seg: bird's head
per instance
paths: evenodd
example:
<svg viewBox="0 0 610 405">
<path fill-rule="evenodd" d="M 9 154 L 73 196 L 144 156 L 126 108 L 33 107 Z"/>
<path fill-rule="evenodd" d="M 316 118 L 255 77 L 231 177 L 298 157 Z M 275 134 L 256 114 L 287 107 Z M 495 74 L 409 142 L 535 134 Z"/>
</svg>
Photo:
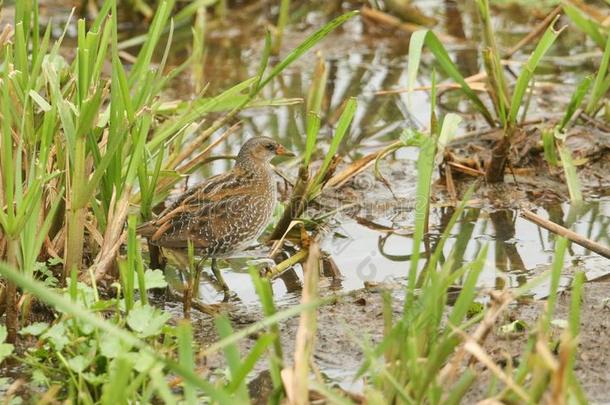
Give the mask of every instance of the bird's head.
<svg viewBox="0 0 610 405">
<path fill-rule="evenodd" d="M 244 159 L 267 163 L 276 156 L 294 156 L 294 154 L 289 151 L 283 146 L 271 138 L 262 136 L 252 138 L 243 144 L 239 152 L 237 159 L 238 162 Z"/>
</svg>

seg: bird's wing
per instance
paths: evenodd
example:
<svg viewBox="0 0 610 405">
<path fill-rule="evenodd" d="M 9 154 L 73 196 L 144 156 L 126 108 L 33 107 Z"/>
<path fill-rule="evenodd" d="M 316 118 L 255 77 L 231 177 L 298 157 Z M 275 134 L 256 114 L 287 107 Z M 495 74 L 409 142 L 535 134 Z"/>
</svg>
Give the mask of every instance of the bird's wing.
<svg viewBox="0 0 610 405">
<path fill-rule="evenodd" d="M 214 239 L 214 235 L 217 231 L 232 215 L 232 211 L 245 204 L 249 196 L 248 188 L 243 179 L 243 174 L 235 170 L 215 176 L 188 191 L 161 213 L 158 218 L 142 225 L 137 229 L 139 234 L 162 246 L 171 247 L 183 247 L 187 245 L 187 241 L 191 240 L 199 247 L 206 247 L 206 240 Z"/>
</svg>

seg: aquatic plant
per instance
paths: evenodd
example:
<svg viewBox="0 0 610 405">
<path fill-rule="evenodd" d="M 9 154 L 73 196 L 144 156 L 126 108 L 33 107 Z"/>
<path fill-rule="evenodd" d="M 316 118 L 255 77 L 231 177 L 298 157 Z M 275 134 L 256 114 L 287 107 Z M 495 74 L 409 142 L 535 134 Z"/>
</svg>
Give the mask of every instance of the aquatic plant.
<svg viewBox="0 0 610 405">
<path fill-rule="evenodd" d="M 182 174 L 189 173 L 203 163 L 210 152 L 193 155 L 215 133 L 240 111 L 251 105 L 274 105 L 278 100 L 259 100 L 258 95 L 264 86 L 335 28 L 356 13 L 348 13 L 330 22 L 304 41 L 273 68 L 267 68 L 269 46 L 263 55 L 257 76 L 242 82 L 214 97 L 200 99 L 183 108 L 166 109 L 159 96 L 178 72 L 188 66 L 190 59 L 165 75 L 165 64 L 172 41 L 172 30 L 168 35 L 161 61 L 156 65 L 152 64 L 154 51 L 162 41 L 164 28 L 169 24 L 173 0 L 166 0 L 158 6 L 145 40 L 130 68 L 126 70 L 119 55 L 115 1 L 106 1 L 89 28 L 83 19 L 78 21 L 77 54 L 70 63 L 59 52 L 65 34 L 51 44 L 51 25 L 40 37 L 37 2 L 21 2 L 15 8 L 14 41 L 4 44 L 2 58 L 2 150 L 0 154 L 3 183 L 0 223 L 7 245 L 6 259 L 12 266 L 33 275 L 34 262 L 59 257 L 64 265 L 60 280 L 82 278 L 81 269 L 89 269 L 99 282 L 112 269 L 121 244 L 130 203 L 141 203 L 143 219 L 151 217 L 153 205 L 164 198 Z M 196 134 L 193 125 L 212 112 L 226 112 L 204 130 Z M 16 338 L 16 303 L 7 306 L 9 341 Z M 103 73 L 103 66 L 108 60 L 113 68 L 109 77 Z M 16 297 L 16 291 L 9 282 L 7 289 L 9 297 Z"/>
<path fill-rule="evenodd" d="M 501 55 L 497 46 L 489 9 L 489 4 L 487 0 L 477 0 L 478 13 L 482 24 L 482 34 L 484 42 L 482 53 L 487 80 L 486 89 L 494 108 L 494 115 L 488 108 L 486 104 L 472 88 L 451 59 L 443 44 L 433 32 L 425 30 L 416 32 L 411 36 L 409 52 L 408 81 L 409 91 L 413 90 L 421 57 L 422 49 L 424 45 L 433 53 L 443 72 L 457 83 L 464 94 L 473 106 L 483 117 L 490 126 L 501 128 L 504 135 L 491 152 L 491 159 L 487 162 L 486 171 L 486 179 L 490 182 L 503 182 L 511 143 L 519 126 L 518 115 L 520 111 L 526 112 L 522 104 L 529 84 L 540 61 L 548 51 L 556 39 L 566 27 L 555 29 L 556 17 L 545 31 L 520 73 L 511 92 L 501 62 Z"/>
</svg>

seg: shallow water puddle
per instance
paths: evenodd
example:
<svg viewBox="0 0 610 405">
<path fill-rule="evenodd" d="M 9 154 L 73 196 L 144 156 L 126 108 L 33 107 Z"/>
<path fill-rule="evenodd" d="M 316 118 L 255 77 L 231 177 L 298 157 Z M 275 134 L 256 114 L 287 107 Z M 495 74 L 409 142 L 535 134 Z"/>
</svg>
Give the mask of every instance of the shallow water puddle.
<svg viewBox="0 0 610 405">
<path fill-rule="evenodd" d="M 473 260 L 484 244 L 489 246 L 485 267 L 479 279 L 479 287 L 517 287 L 547 270 L 552 262 L 556 236 L 519 216 L 517 211 L 507 210 L 488 212 L 475 208 L 469 208 L 452 231 L 443 251 L 445 260 L 450 259 L 452 249 L 460 250 L 456 257 L 463 257 L 463 261 L 453 264 L 456 269 L 464 262 Z M 363 225 L 352 219 L 344 219 L 323 242 L 323 250 L 330 255 L 337 265 L 342 275 L 340 279 L 323 279 L 323 287 L 344 291 L 350 291 L 365 288 L 394 288 L 405 284 L 412 251 L 412 239 L 404 234 L 375 230 Z M 567 204 L 552 205 L 538 211 L 542 215 L 600 243 L 610 245 L 610 200 L 606 199 L 587 203 L 578 209 Z M 572 243 L 566 254 L 566 261 L 561 281 L 563 287 L 569 286 L 574 272 L 578 270 L 586 271 L 588 281 L 610 275 L 610 262 L 576 244 Z M 231 267 L 223 268 L 225 280 L 244 304 L 257 303 L 258 299 L 249 280 L 247 259 L 231 260 Z M 299 296 L 302 271 L 299 265 L 273 282 L 274 297 L 281 303 L 296 301 Z M 208 281 L 203 281 L 201 291 L 201 299 L 206 302 L 216 302 L 223 297 Z M 548 290 L 548 283 L 543 283 L 532 291 L 534 298 L 544 298 Z M 431 237 L 432 247 L 440 235 L 438 229 Z M 444 216 L 435 209 L 432 219 Z M 424 256 L 420 261 L 422 267 L 426 260 Z"/>
</svg>

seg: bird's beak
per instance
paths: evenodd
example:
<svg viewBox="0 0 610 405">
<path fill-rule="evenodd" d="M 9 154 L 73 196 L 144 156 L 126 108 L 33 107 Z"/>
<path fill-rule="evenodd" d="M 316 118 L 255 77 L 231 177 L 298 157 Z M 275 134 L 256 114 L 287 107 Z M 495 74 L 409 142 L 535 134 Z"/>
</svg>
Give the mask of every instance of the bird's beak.
<svg viewBox="0 0 610 405">
<path fill-rule="evenodd" d="M 276 150 L 276 154 L 279 155 L 284 156 L 293 157 L 296 155 L 284 147 L 285 146 L 279 145 Z"/>
</svg>

